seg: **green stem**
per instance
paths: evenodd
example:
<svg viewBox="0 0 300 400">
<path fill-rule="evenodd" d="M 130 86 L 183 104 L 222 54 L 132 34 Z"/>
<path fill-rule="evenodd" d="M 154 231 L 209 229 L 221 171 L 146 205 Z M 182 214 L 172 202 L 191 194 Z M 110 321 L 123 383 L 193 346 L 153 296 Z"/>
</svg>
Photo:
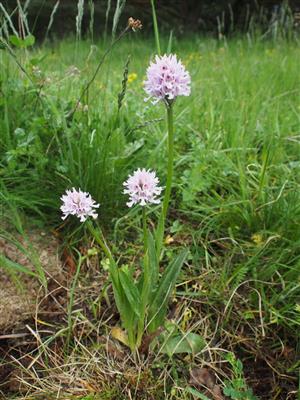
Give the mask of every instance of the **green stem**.
<svg viewBox="0 0 300 400">
<path fill-rule="evenodd" d="M 159 37 L 159 33 L 157 20 L 155 7 L 154 0 L 151 0 L 152 12 L 153 19 L 153 23 L 155 38 L 157 50 L 158 55 L 162 54 L 161 53 L 160 42 Z"/>
<path fill-rule="evenodd" d="M 141 314 L 138 321 L 138 329 L 137 334 L 136 347 L 139 348 L 141 344 L 144 331 L 145 324 L 145 320 L 147 301 L 147 293 L 149 282 L 149 268 L 148 249 L 147 228 L 147 224 L 146 209 L 147 208 L 143 207 L 142 212 L 143 235 L 144 249 L 144 266 L 143 273 L 142 277 L 143 281 L 141 296 L 142 305 Z"/>
<path fill-rule="evenodd" d="M 172 105 L 168 105 L 170 106 L 167 106 L 167 115 L 168 137 L 168 159 L 167 180 L 165 194 L 163 202 L 163 213 L 164 221 L 166 218 L 170 199 L 172 182 L 173 174 L 173 170 L 174 148 L 174 138 L 173 115 L 173 110 Z"/>
<path fill-rule="evenodd" d="M 113 258 L 110 250 L 104 239 L 103 235 L 100 229 L 99 230 L 96 230 L 90 221 L 87 221 L 87 226 L 90 232 L 93 236 L 96 241 L 100 246 L 109 260 L 111 261 L 112 260 L 113 262 Z"/>
<path fill-rule="evenodd" d="M 163 239 L 165 227 L 165 222 L 167 215 L 170 199 L 172 185 L 173 171 L 174 149 L 174 135 L 173 112 L 173 108 L 171 103 L 167 107 L 167 118 L 168 140 L 168 156 L 167 179 L 165 193 L 162 207 L 162 211 L 157 231 L 156 241 L 158 260 L 160 257 L 163 243 Z"/>
<path fill-rule="evenodd" d="M 107 258 L 109 259 L 110 271 L 111 276 L 113 285 L 116 290 L 120 289 L 119 288 L 119 284 L 118 273 L 116 262 L 115 262 L 111 252 L 103 236 L 101 229 L 99 228 L 96 230 L 91 222 L 92 221 L 87 221 L 87 226 L 90 232 L 93 236 L 97 243 L 99 244 Z"/>
<path fill-rule="evenodd" d="M 88 82 L 81 93 L 81 94 L 76 103 L 76 105 L 69 115 L 69 117 L 73 117 L 78 108 L 79 103 L 81 102 L 84 97 L 85 93 L 89 90 L 89 88 L 95 79 L 101 67 L 105 60 L 106 56 L 110 53 L 113 48 L 120 40 L 129 30 L 130 28 L 127 26 L 116 39 L 114 39 L 110 46 L 104 53 L 100 60 L 92 77 Z"/>
<path fill-rule="evenodd" d="M 147 222 L 146 211 L 145 207 L 143 207 L 142 214 L 143 231 L 144 250 L 144 251 L 146 255 L 147 247 Z"/>
</svg>

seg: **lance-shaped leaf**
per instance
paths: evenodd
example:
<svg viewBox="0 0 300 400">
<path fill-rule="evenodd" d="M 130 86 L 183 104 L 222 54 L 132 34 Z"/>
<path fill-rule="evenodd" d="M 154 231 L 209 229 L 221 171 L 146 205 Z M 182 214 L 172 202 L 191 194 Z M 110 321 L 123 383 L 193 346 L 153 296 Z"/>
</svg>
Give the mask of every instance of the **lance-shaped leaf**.
<svg viewBox="0 0 300 400">
<path fill-rule="evenodd" d="M 28 268 L 11 260 L 0 254 L 0 268 L 2 267 L 8 270 L 9 271 L 25 273 L 25 274 L 30 275 L 34 277 L 37 277 L 37 274 L 32 271 Z"/>
<path fill-rule="evenodd" d="M 166 313 L 168 301 L 174 287 L 182 266 L 185 260 L 189 250 L 183 250 L 169 265 L 164 272 L 162 276 L 155 295 L 150 307 L 149 312 L 149 331 L 151 332 L 155 331 L 158 327 L 162 325 Z"/>
<path fill-rule="evenodd" d="M 156 292 L 156 287 L 158 279 L 159 271 L 158 261 L 156 251 L 155 242 L 153 236 L 149 230 L 147 233 L 147 251 L 144 258 L 144 268 L 142 278 L 142 288 L 141 293 L 142 301 L 144 308 L 150 303 L 151 303 L 153 299 Z"/>
<path fill-rule="evenodd" d="M 135 283 L 128 269 L 123 267 L 119 271 L 119 275 L 120 283 L 123 289 L 125 297 L 126 297 L 131 308 L 138 317 L 140 316 L 141 302 L 140 294 L 136 284 Z"/>
</svg>

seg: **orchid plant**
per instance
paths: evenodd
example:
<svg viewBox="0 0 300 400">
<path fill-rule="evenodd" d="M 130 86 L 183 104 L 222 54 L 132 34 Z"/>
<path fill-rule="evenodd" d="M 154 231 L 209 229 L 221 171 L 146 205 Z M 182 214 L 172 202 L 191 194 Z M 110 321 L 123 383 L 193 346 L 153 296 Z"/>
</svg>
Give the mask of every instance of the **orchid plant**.
<svg viewBox="0 0 300 400">
<path fill-rule="evenodd" d="M 162 206 L 156 230 L 152 232 L 147 223 L 147 209 L 153 204 L 159 204 L 162 188 L 159 184 L 159 180 L 154 171 L 139 168 L 130 175 L 124 185 L 124 194 L 129 195 L 128 207 L 138 206 L 142 208 L 143 238 L 144 255 L 142 262 L 142 272 L 138 278 L 134 277 L 136 272 L 127 266 L 118 266 L 112 253 L 99 227 L 95 227 L 91 220 L 98 217 L 96 210 L 99 206 L 88 193 L 75 189 L 67 190 L 61 199 L 63 203 L 61 209 L 64 220 L 69 215 L 76 215 L 81 222 L 85 222 L 93 237 L 100 246 L 109 260 L 109 269 L 115 300 L 122 322 L 127 334 L 126 341 L 132 351 L 136 351 L 141 345 L 145 333 L 153 337 L 164 323 L 167 310 L 168 301 L 187 255 L 187 249 L 184 250 L 160 273 L 160 262 L 162 255 L 165 226 L 171 194 L 173 172 L 174 144 L 173 109 L 175 101 L 178 96 L 188 96 L 190 92 L 190 75 L 175 55 L 165 55 L 161 57 L 157 56 L 147 69 L 147 78 L 144 84 L 145 91 L 154 104 L 162 100 L 166 107 L 168 135 L 168 154 L 167 177 Z"/>
</svg>

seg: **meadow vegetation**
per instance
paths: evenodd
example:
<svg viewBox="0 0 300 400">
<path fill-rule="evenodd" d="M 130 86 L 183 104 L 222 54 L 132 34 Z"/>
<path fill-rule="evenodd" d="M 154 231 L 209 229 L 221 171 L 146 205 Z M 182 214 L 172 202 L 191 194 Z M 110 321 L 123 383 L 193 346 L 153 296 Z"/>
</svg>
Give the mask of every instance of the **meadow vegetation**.
<svg viewBox="0 0 300 400">
<path fill-rule="evenodd" d="M 63 252 L 66 248 L 76 265 L 84 258 L 74 286 L 72 273 L 64 295 L 73 302 L 59 319 L 49 316 L 48 330 L 28 322 L 36 334 L 37 346 L 29 352 L 30 365 L 2 355 L 2 365 L 16 363 L 23 389 L 13 395 L 34 400 L 42 393 L 43 398 L 114 399 L 247 399 L 296 399 L 299 379 L 300 271 L 300 105 L 299 44 L 294 40 L 262 40 L 254 36 L 219 40 L 195 35 L 172 40 L 171 49 L 182 61 L 191 76 L 191 97 L 176 99 L 174 180 L 168 219 L 163 262 L 167 263 L 180 248 L 187 247 L 189 252 L 173 292 L 166 326 L 146 353 L 133 356 L 122 343 L 122 332 L 112 330 L 120 324 L 107 275 L 107 260 L 85 227 L 73 220 L 61 222 L 60 197 L 66 189 L 73 187 L 88 191 L 100 205 L 98 220 L 110 244 L 118 255 L 120 264 L 139 269 L 136 259 L 142 251 L 141 215 L 135 208 L 127 209 L 122 185 L 130 172 L 140 167 L 154 169 L 162 185 L 166 183 L 166 127 L 164 105 L 144 101 L 143 83 L 147 66 L 156 53 L 154 40 L 139 32 L 128 34 L 115 46 L 76 108 L 77 101 L 90 80 L 109 41 L 67 40 L 20 49 L 3 47 L 0 53 L 0 208 L 1 212 L 0 235 L 15 242 L 16 234 L 26 236 L 30 230 L 39 228 L 56 234 Z M 28 271 L 0 255 L 0 266 L 19 283 Z M 35 268 L 30 275 L 43 286 L 47 281 L 36 252 L 26 248 Z M 150 224 L 156 221 L 160 206 L 148 216 Z M 162 53 L 170 46 L 168 38 L 161 38 Z M 3 398 L 10 398 L 4 382 L 0 382 Z M 179 334 L 184 338 L 191 333 L 191 340 L 175 341 Z"/>
</svg>

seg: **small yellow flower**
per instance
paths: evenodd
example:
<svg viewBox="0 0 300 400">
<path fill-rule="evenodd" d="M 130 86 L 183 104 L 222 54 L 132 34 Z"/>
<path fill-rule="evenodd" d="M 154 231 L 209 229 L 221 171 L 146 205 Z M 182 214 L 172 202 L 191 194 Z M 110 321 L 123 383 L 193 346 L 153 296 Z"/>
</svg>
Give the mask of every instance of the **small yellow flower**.
<svg viewBox="0 0 300 400">
<path fill-rule="evenodd" d="M 251 237 L 252 241 L 258 246 L 259 246 L 263 243 L 263 239 L 262 235 L 257 233 L 258 234 L 253 234 Z"/>
<path fill-rule="evenodd" d="M 129 84 L 136 80 L 137 78 L 137 74 L 135 73 L 130 73 L 128 76 L 128 82 Z"/>
<path fill-rule="evenodd" d="M 196 61 L 200 61 L 202 58 L 201 54 L 198 52 L 192 52 L 192 54 L 191 52 L 185 61 L 185 64 L 186 66 L 190 64 L 192 62 Z"/>
<path fill-rule="evenodd" d="M 168 245 L 174 242 L 174 238 L 170 235 L 166 235 L 168 236 L 165 238 L 165 244 Z"/>
</svg>

